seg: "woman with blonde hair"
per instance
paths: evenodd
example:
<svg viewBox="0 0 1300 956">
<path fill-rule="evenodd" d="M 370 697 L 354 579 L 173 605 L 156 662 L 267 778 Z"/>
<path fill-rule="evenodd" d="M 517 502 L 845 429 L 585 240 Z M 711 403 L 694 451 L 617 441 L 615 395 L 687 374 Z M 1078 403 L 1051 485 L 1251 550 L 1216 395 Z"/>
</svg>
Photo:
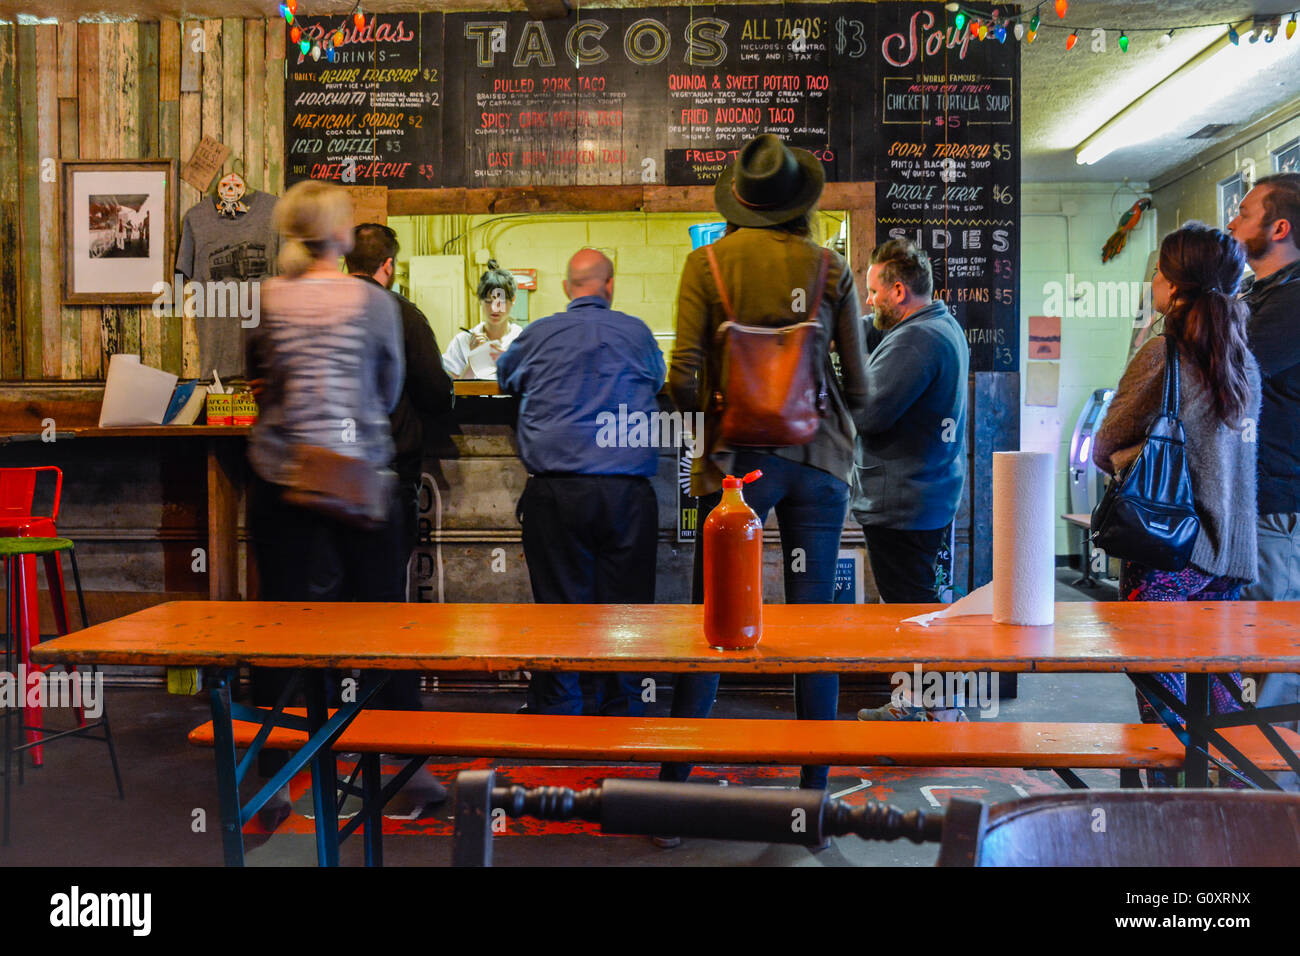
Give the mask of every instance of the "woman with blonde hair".
<svg viewBox="0 0 1300 956">
<path fill-rule="evenodd" d="M 360 460 L 381 477 L 395 454 L 388 416 L 399 400 L 404 379 L 404 351 L 398 304 L 380 287 L 343 274 L 338 263 L 353 243 L 352 206 L 344 190 L 327 182 L 303 181 L 290 188 L 275 208 L 275 224 L 281 235 L 279 276 L 262 284 L 260 322 L 249 331 L 246 348 L 249 376 L 262 380 L 258 420 L 249 439 L 249 460 L 254 473 L 249 494 L 249 516 L 263 599 L 289 601 L 401 601 L 406 555 L 401 546 L 401 504 L 396 494 L 388 494 L 386 519 L 363 527 L 325 511 L 303 505 L 294 493 L 303 452 L 308 449 L 322 461 Z M 274 705 L 291 671 L 252 668 L 253 696 L 257 705 Z M 283 792 L 263 809 L 263 823 L 274 827 L 289 814 L 288 798 Z M 263 752 L 259 767 L 268 777 L 284 764 L 283 754 Z"/>
</svg>

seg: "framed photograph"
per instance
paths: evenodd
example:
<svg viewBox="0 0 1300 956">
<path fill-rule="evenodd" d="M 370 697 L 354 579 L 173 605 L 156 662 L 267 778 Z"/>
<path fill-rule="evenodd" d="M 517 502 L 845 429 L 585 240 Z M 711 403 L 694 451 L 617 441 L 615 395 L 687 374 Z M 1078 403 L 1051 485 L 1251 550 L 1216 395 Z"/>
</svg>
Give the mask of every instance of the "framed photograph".
<svg viewBox="0 0 1300 956">
<path fill-rule="evenodd" d="M 62 280 L 63 304 L 149 304 L 155 300 L 154 284 L 170 281 L 175 247 L 176 171 L 174 159 L 142 159 L 138 160 L 68 160 L 61 163 Z"/>
<path fill-rule="evenodd" d="M 1217 184 L 1218 194 L 1218 201 L 1220 220 L 1218 224 L 1219 228 L 1226 230 L 1227 226 L 1237 215 L 1246 192 L 1245 179 L 1243 173 L 1239 172 Z"/>
<path fill-rule="evenodd" d="M 1295 173 L 1300 172 L 1300 136 L 1290 141 L 1279 148 L 1271 152 L 1273 173 Z"/>
</svg>

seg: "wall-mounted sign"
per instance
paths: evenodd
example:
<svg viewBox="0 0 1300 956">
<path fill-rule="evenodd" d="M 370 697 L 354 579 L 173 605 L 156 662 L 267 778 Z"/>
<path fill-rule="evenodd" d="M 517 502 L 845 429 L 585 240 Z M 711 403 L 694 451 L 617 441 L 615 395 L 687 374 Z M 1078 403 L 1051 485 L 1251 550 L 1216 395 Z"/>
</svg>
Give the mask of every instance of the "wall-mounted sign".
<svg viewBox="0 0 1300 956">
<path fill-rule="evenodd" d="M 972 40 L 940 3 L 851 3 L 585 9 L 557 19 L 534 20 L 524 11 L 373 13 L 359 32 L 346 14 L 294 19 L 309 42 L 340 29 L 346 35 L 333 63 L 304 57 L 291 46 L 286 69 L 286 182 L 309 178 L 401 188 L 486 188 L 603 185 L 711 185 L 753 136 L 770 132 L 820 158 L 829 182 L 875 182 L 877 240 L 908 237 L 930 253 L 937 291 L 967 331 L 973 372 L 1018 370 L 1020 43 Z"/>
<path fill-rule="evenodd" d="M 1061 359 L 1061 318 L 1057 316 L 1030 316 L 1028 335 L 1028 359 Z"/>
<path fill-rule="evenodd" d="M 231 149 L 210 136 L 203 136 L 193 154 L 183 167 L 180 174 L 181 180 L 192 186 L 201 193 L 206 192 L 215 176 L 220 170 L 231 153 Z"/>
</svg>

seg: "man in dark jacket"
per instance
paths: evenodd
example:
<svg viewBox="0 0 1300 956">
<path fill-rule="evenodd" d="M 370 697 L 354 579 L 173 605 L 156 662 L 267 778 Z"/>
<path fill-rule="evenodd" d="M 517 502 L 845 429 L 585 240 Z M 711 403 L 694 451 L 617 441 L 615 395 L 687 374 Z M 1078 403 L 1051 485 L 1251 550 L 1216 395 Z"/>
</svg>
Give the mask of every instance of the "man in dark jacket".
<svg viewBox="0 0 1300 956">
<path fill-rule="evenodd" d="M 399 246 L 395 232 L 384 224 L 366 223 L 355 227 L 353 250 L 345 256 L 349 274 L 385 288 L 398 305 L 401 319 L 406 368 L 401 396 L 390 417 L 395 454 L 392 466 L 398 475 L 397 490 L 402 506 L 401 546 L 393 554 L 392 573 L 401 582 L 394 589 L 405 595 L 410 557 L 418 541 L 418 505 L 426 432 L 431 436 L 440 418 L 449 412 L 454 401 L 453 386 L 441 362 L 441 353 L 427 318 L 412 302 L 391 290 Z M 394 673 L 376 697 L 375 707 L 394 710 L 421 710 L 419 672 Z M 427 805 L 437 803 L 446 798 L 446 789 L 423 773 L 413 776 L 404 791 L 415 802 Z"/>
<path fill-rule="evenodd" d="M 1249 344 L 1261 371 L 1262 399 L 1258 430 L 1258 514 L 1259 580 L 1240 595 L 1245 600 L 1300 600 L 1300 174 L 1291 173 L 1262 177 L 1242 201 L 1238 215 L 1229 225 L 1229 231 L 1242 243 L 1255 278 L 1243 296 L 1251 311 L 1248 327 Z M 1300 674 L 1265 674 L 1256 705 L 1261 706 L 1300 703 Z M 1279 782 L 1288 789 L 1300 790 L 1296 773 L 1278 774 Z M 1283 725 L 1295 730 L 1300 724 L 1292 722 Z"/>
<path fill-rule="evenodd" d="M 395 454 L 393 465 L 399 479 L 398 488 L 403 500 L 404 530 L 404 549 L 408 559 L 417 542 L 418 499 L 425 441 L 439 427 L 439 420 L 451 410 L 454 400 L 452 383 L 442 364 L 438 343 L 426 317 L 413 303 L 391 289 L 399 246 L 395 232 L 384 224 L 368 223 L 355 227 L 353 250 L 345 258 L 350 275 L 384 286 L 398 304 L 401 316 L 406 363 L 406 375 L 401 397 L 390 418 Z"/>
<path fill-rule="evenodd" d="M 933 273 L 927 255 L 908 240 L 890 240 L 874 250 L 868 274 L 868 304 L 873 310 L 874 334 L 865 337 L 872 346 L 867 363 L 866 408 L 855 417 L 857 429 L 853 515 L 862 525 L 873 574 L 883 603 L 937 603 L 936 567 L 939 554 L 948 544 L 965 479 L 969 348 L 963 331 L 942 300 L 933 300 Z M 918 715 L 895 706 L 860 713 L 861 719 L 888 719 Z M 950 708 L 926 712 L 930 719 L 963 719 L 960 711 Z"/>
</svg>

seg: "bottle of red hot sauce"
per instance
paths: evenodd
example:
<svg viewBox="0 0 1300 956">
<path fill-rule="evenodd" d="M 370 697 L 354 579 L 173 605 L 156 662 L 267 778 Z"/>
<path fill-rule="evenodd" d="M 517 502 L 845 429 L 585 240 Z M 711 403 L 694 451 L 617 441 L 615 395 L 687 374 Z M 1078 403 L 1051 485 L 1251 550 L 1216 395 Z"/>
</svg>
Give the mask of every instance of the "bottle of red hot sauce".
<svg viewBox="0 0 1300 956">
<path fill-rule="evenodd" d="M 755 512 L 744 502 L 742 486 L 761 477 L 761 471 L 754 471 L 741 478 L 729 476 L 724 478 L 722 500 L 710 513 L 703 527 L 704 597 L 705 636 L 710 646 L 721 649 L 748 649 L 759 644 L 762 630 L 762 525 Z"/>
</svg>

